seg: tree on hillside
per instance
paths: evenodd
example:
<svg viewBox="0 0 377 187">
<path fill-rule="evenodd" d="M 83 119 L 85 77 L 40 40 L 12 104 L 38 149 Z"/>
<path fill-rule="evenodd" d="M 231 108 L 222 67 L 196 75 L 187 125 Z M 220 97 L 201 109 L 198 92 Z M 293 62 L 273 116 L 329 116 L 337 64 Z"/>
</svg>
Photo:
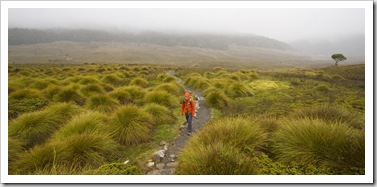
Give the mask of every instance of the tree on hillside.
<svg viewBox="0 0 377 187">
<path fill-rule="evenodd" d="M 342 54 L 334 54 L 330 57 L 335 60 L 335 66 L 337 66 L 338 62 L 348 59 Z"/>
</svg>

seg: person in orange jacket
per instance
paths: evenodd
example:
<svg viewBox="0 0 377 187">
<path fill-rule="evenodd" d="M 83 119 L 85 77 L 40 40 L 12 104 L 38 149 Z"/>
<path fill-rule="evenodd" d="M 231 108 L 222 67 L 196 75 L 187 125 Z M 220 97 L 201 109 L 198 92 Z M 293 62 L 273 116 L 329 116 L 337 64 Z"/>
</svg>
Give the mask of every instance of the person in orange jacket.
<svg viewBox="0 0 377 187">
<path fill-rule="evenodd" d="M 189 92 L 185 92 L 184 97 L 184 99 L 182 103 L 182 108 L 181 113 L 182 115 L 185 114 L 187 125 L 188 123 L 188 135 L 191 135 L 192 131 L 192 117 L 195 116 L 195 102 L 191 99 L 190 94 Z"/>
</svg>

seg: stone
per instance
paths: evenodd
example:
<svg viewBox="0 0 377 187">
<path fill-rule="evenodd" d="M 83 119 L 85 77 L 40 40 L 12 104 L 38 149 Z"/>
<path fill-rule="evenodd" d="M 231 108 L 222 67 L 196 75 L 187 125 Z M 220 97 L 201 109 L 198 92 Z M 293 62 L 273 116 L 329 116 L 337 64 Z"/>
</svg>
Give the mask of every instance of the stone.
<svg viewBox="0 0 377 187">
<path fill-rule="evenodd" d="M 164 146 L 164 150 L 167 151 L 169 146 L 169 144 L 165 144 Z"/>
<path fill-rule="evenodd" d="M 123 163 L 125 164 L 129 163 L 129 160 L 127 160 Z"/>
<path fill-rule="evenodd" d="M 161 147 L 162 146 L 167 144 L 167 142 L 163 140 L 163 141 L 160 142 Z"/>
<path fill-rule="evenodd" d="M 147 165 L 148 167 L 152 167 L 156 164 L 153 162 L 148 162 Z"/>
<path fill-rule="evenodd" d="M 157 164 L 156 167 L 160 170 L 162 170 L 164 168 L 165 164 L 163 163 L 159 163 L 161 164 Z"/>
<path fill-rule="evenodd" d="M 176 157 L 176 155 L 174 154 L 170 154 L 169 157 L 173 159 L 177 158 Z"/>
<path fill-rule="evenodd" d="M 158 170 L 154 170 L 150 172 L 149 171 L 148 175 L 161 175 L 160 171 Z"/>
<path fill-rule="evenodd" d="M 160 150 L 156 152 L 156 155 L 160 157 L 161 158 L 165 157 L 165 150 Z"/>
<path fill-rule="evenodd" d="M 177 167 L 178 163 L 176 162 L 170 162 L 165 165 L 168 167 Z"/>
</svg>

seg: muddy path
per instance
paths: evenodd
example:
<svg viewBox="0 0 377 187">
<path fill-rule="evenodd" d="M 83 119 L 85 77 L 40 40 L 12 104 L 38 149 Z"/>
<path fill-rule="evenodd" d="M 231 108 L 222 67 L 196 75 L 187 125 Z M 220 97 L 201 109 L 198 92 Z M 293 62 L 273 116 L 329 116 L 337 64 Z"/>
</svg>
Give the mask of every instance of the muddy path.
<svg viewBox="0 0 377 187">
<path fill-rule="evenodd" d="M 187 129 L 187 125 L 182 124 L 181 128 L 180 133 L 176 140 L 170 144 L 167 144 L 168 149 L 165 153 L 164 157 L 162 158 L 160 163 L 156 163 L 156 166 L 154 170 L 148 173 L 148 175 L 171 175 L 175 174 L 175 170 L 179 161 L 179 154 L 181 150 L 182 150 L 189 139 L 196 134 L 196 132 L 200 130 L 211 118 L 211 113 L 209 109 L 205 104 L 204 97 L 201 91 L 195 90 L 183 84 L 183 81 L 174 75 L 175 71 L 170 71 L 167 75 L 173 76 L 179 84 L 183 86 L 185 90 L 190 92 L 198 98 L 195 102 L 199 104 L 199 109 L 197 110 L 196 117 L 193 117 L 192 126 L 193 133 L 189 137 Z M 183 118 L 185 116 L 180 116 Z"/>
</svg>

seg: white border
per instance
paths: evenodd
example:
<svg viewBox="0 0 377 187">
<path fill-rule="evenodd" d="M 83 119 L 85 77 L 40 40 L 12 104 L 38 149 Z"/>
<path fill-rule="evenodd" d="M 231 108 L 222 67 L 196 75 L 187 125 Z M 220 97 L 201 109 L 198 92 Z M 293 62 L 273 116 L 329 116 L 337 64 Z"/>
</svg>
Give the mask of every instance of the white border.
<svg viewBox="0 0 377 187">
<path fill-rule="evenodd" d="M 175 2 L 169 1 L 132 1 L 122 2 L 116 1 L 102 2 L 94 1 L 96 2 L 71 1 L 67 2 L 61 1 L 54 2 L 36 1 L 1 1 L 1 8 L 1 68 L 1 140 L 1 183 L 373 183 L 373 109 L 373 42 L 373 1 L 307 1 L 303 2 L 293 1 L 235 1 L 231 2 L 227 1 L 194 1 L 196 2 L 188 1 Z M 365 62 L 365 78 L 366 84 L 365 91 L 366 147 L 366 175 L 362 176 L 288 176 L 272 176 L 268 175 L 258 176 L 197 176 L 149 176 L 145 175 L 137 176 L 16 176 L 8 175 L 7 158 L 7 149 L 8 119 L 7 115 L 8 111 L 8 70 L 8 9 L 11 8 L 365 8 L 366 51 Z"/>
</svg>

